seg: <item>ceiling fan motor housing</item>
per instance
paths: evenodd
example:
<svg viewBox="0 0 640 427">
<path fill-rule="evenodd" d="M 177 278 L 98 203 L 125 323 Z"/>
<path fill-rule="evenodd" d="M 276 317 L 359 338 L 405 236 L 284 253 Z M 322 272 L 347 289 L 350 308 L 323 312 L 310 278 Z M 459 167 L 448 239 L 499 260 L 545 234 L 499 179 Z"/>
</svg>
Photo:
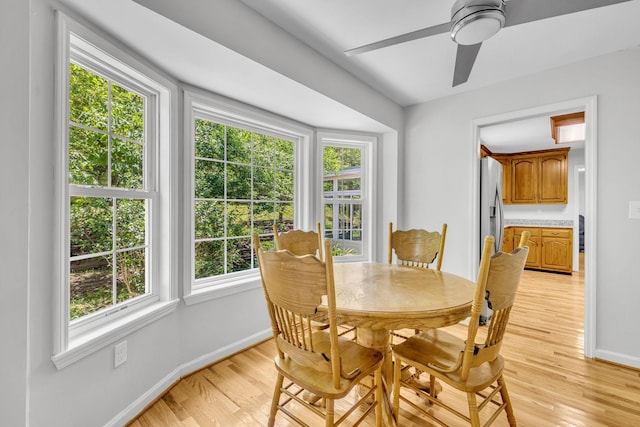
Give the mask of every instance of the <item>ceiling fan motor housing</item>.
<svg viewBox="0 0 640 427">
<path fill-rule="evenodd" d="M 464 45 L 471 45 L 480 43 L 489 38 L 499 31 L 504 26 L 505 20 L 504 0 L 457 0 L 453 5 L 451 11 L 451 37 L 456 43 Z"/>
</svg>

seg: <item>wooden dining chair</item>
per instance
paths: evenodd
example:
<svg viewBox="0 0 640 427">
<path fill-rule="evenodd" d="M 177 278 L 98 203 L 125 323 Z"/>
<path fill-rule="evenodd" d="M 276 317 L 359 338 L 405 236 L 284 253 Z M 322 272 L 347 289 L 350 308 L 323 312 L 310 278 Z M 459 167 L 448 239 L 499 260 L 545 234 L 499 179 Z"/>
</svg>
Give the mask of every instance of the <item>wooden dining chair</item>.
<svg viewBox="0 0 640 427">
<path fill-rule="evenodd" d="M 326 256 L 324 262 L 313 255 L 297 256 L 286 250 L 264 251 L 260 246 L 258 235 L 254 233 L 253 238 L 276 346 L 275 366 L 278 373 L 270 411 L 268 425 L 273 427 L 278 410 L 300 425 L 309 425 L 308 420 L 297 410 L 304 407 L 325 419 L 325 426 L 336 426 L 349 419 L 349 425 L 356 425 L 366 418 L 371 412 L 375 410 L 376 426 L 382 426 L 382 386 L 381 371 L 383 356 L 381 352 L 338 336 L 336 312 L 336 300 L 331 249 L 331 241 L 327 239 L 324 246 Z M 325 298 L 329 324 L 328 330 L 317 331 L 310 325 Z M 374 384 L 360 397 L 355 389 L 358 384 L 370 375 L 374 375 Z M 305 391 L 322 398 L 325 405 L 315 405 L 302 398 Z M 334 400 L 353 404 L 344 411 L 340 405 L 340 417 L 336 420 Z M 289 403 L 294 403 L 295 409 L 290 407 Z M 357 420 L 350 422 L 357 415 Z M 350 399 L 342 399 L 348 395 Z"/>
<path fill-rule="evenodd" d="M 279 232 L 276 224 L 273 225 L 275 247 L 278 249 L 287 249 L 295 255 L 304 255 L 309 254 L 317 256 L 321 260 L 323 259 L 322 242 L 322 236 L 320 222 L 316 222 L 316 231 L 304 231 L 295 229 L 284 232 Z M 357 328 L 345 325 L 342 325 L 339 329 L 339 335 L 344 336 L 350 333 L 354 341 L 357 337 Z M 328 322 L 319 319 L 312 322 L 315 329 L 324 329 L 328 328 Z"/>
<path fill-rule="evenodd" d="M 316 222 L 316 231 L 306 231 L 295 229 L 287 231 L 279 231 L 276 223 L 273 225 L 274 239 L 277 249 L 286 249 L 295 255 L 303 255 L 310 254 L 315 255 L 321 260 L 323 259 L 322 246 L 323 247 L 321 230 L 319 222 Z"/>
<path fill-rule="evenodd" d="M 398 264 L 426 268 L 430 268 L 431 264 L 437 259 L 435 269 L 440 271 L 444 254 L 444 250 L 447 228 L 447 223 L 443 224 L 441 232 L 432 231 L 432 232 L 423 229 L 399 230 L 393 231 L 393 223 L 389 222 L 388 261 L 390 265 L 393 261 L 393 253 L 395 252 Z"/>
<path fill-rule="evenodd" d="M 440 271 L 443 259 L 447 228 L 447 223 L 443 224 L 441 232 L 429 231 L 422 229 L 399 230 L 393 231 L 393 222 L 389 222 L 389 229 L 388 256 L 388 263 L 393 264 L 393 255 L 395 252 L 397 262 L 402 265 L 423 268 L 430 268 L 431 264 L 436 261 L 435 270 Z M 392 337 L 399 338 L 403 340 L 407 338 L 410 332 L 402 331 L 391 331 Z M 417 329 L 413 333 L 418 333 L 421 331 Z"/>
<path fill-rule="evenodd" d="M 528 253 L 528 236 L 523 233 L 519 246 L 510 253 L 498 252 L 492 256 L 493 236 L 487 236 L 485 240 L 466 338 L 462 339 L 438 329 L 428 330 L 414 336 L 393 348 L 394 364 L 393 411 L 397 422 L 400 415 L 400 401 L 405 402 L 429 418 L 445 425 L 451 424 L 442 420 L 444 414 L 415 403 L 410 396 L 401 394 L 401 385 L 408 388 L 431 403 L 461 418 L 474 427 L 480 426 L 480 411 L 497 405 L 492 413 L 483 418 L 487 427 L 505 410 L 510 427 L 517 425 L 503 374 L 504 359 L 499 355 L 510 314 Z M 467 395 L 468 416 L 441 396 L 436 396 L 436 379 Z M 415 385 L 410 379 L 402 378 L 400 365 L 408 365 L 431 375 L 430 392 L 426 392 Z M 476 343 L 480 318 L 486 291 L 493 310 L 484 339 Z M 478 405 L 476 396 L 481 396 L 483 400 Z"/>
</svg>

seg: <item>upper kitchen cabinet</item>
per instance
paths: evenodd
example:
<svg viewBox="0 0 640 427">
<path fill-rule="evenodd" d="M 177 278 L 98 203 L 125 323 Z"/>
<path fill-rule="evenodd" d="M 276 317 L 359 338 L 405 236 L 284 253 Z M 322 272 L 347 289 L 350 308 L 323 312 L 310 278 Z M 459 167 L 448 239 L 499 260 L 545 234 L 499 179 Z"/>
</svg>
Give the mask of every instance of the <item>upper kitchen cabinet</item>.
<svg viewBox="0 0 640 427">
<path fill-rule="evenodd" d="M 569 148 L 558 149 L 504 154 L 492 154 L 503 166 L 503 200 L 505 204 L 566 204 L 568 199 L 568 163 L 567 159 Z"/>
</svg>

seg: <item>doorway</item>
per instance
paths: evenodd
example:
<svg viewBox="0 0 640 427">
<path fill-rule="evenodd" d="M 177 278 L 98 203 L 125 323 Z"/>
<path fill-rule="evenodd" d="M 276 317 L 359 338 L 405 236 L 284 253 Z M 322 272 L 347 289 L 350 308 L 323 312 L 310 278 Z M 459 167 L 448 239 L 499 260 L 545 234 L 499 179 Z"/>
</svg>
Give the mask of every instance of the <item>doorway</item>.
<svg viewBox="0 0 640 427">
<path fill-rule="evenodd" d="M 481 128 L 492 125 L 511 122 L 544 115 L 553 115 L 573 111 L 584 111 L 586 129 L 585 133 L 584 180 L 584 215 L 585 219 L 584 226 L 585 239 L 584 244 L 584 354 L 588 357 L 594 357 L 595 350 L 596 300 L 596 266 L 595 251 L 588 249 L 596 247 L 596 214 L 597 138 L 596 128 L 597 124 L 597 96 L 592 96 L 528 109 L 510 112 L 493 116 L 477 119 L 472 122 L 473 136 L 471 147 L 472 151 L 472 175 L 476 181 L 476 188 L 479 188 L 479 164 L 477 160 L 479 151 Z M 479 246 L 479 219 L 476 214 L 473 233 L 475 237 L 475 247 Z M 475 212 L 479 212 L 479 195 L 475 193 L 473 207 Z M 475 254 L 474 265 L 479 265 L 479 255 Z"/>
</svg>

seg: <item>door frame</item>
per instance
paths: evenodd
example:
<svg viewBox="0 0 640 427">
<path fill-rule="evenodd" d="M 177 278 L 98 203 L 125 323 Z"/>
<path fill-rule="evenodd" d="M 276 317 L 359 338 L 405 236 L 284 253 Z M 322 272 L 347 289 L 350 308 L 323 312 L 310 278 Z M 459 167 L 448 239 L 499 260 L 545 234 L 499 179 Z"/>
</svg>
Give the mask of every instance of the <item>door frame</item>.
<svg viewBox="0 0 640 427">
<path fill-rule="evenodd" d="M 597 248 L 596 240 L 597 208 L 597 95 L 575 99 L 476 119 L 472 121 L 471 173 L 475 184 L 474 188 L 479 188 L 479 163 L 480 129 L 485 126 L 520 120 L 543 115 L 565 113 L 571 111 L 585 111 L 585 118 L 585 243 L 584 290 L 584 356 L 591 358 L 595 357 L 596 333 L 596 297 L 597 293 L 596 270 L 596 251 L 590 248 Z M 479 247 L 480 241 L 478 215 L 474 215 L 473 233 L 474 239 L 473 249 Z M 472 204 L 473 212 L 479 212 L 479 198 L 478 191 L 474 191 Z M 474 267 L 479 265 L 479 255 L 477 249 L 471 253 Z"/>
</svg>

